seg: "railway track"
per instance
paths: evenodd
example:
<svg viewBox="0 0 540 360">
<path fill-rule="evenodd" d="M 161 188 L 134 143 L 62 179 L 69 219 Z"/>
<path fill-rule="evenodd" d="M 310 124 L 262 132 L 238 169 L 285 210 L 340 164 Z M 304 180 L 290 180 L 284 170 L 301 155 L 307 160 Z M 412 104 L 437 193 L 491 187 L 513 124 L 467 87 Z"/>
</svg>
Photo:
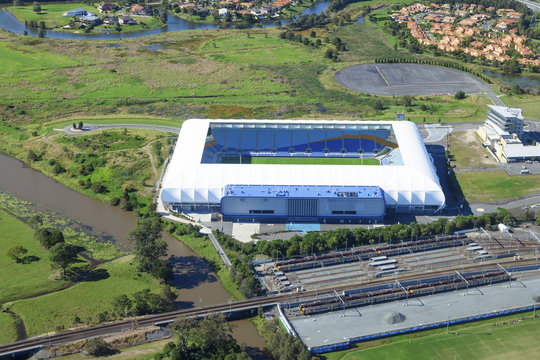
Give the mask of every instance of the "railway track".
<svg viewBox="0 0 540 360">
<path fill-rule="evenodd" d="M 35 337 L 0 346 L 0 358 L 6 358 L 12 354 L 23 350 L 62 344 L 78 340 L 111 334 L 129 330 L 135 327 L 143 327 L 172 321 L 179 316 L 190 317 L 196 317 L 218 312 L 231 312 L 256 308 L 260 306 L 267 306 L 305 299 L 315 298 L 333 294 L 341 291 L 352 290 L 364 285 L 374 286 L 393 282 L 383 278 L 351 285 L 330 287 L 326 289 L 312 290 L 303 292 L 278 294 L 259 298 L 198 308 L 181 310 L 135 318 L 131 320 L 125 320 L 79 329 L 66 331 L 58 334 Z M 399 281 L 407 281 L 452 274 L 457 270 L 466 271 L 479 271 L 492 268 L 497 262 L 484 263 L 486 264 L 471 264 L 439 270 L 399 276 Z M 509 260 L 498 262 L 503 267 L 536 265 L 535 259 L 517 261 Z"/>
</svg>

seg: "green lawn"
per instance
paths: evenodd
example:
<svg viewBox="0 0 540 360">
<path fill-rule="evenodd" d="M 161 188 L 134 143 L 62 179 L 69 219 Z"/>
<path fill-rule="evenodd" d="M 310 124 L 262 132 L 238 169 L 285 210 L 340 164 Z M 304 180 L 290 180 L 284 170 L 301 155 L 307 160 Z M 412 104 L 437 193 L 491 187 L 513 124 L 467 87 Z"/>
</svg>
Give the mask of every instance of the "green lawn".
<svg viewBox="0 0 540 360">
<path fill-rule="evenodd" d="M 63 281 L 58 281 L 50 280 L 49 277 L 53 272 L 47 251 L 42 248 L 38 241 L 33 238 L 33 231 L 29 226 L 2 210 L 0 212 L 0 303 L 21 298 L 48 291 L 53 291 L 62 287 L 66 283 Z M 20 245 L 28 250 L 26 261 L 28 263 L 16 263 L 5 254 L 12 246 Z"/>
<path fill-rule="evenodd" d="M 512 197 L 524 195 L 540 191 L 540 175 L 520 175 L 510 176 L 504 171 L 490 171 L 488 172 L 460 172 L 456 173 L 456 177 L 467 200 L 470 201 L 493 201 L 500 200 Z"/>
<path fill-rule="evenodd" d="M 445 329 L 438 329 L 425 334 L 419 333 L 381 340 L 370 343 L 359 343 L 357 347 L 367 347 L 363 349 L 346 350 L 325 355 L 327 360 L 386 359 L 398 360 L 403 359 L 427 360 L 438 359 L 537 359 L 540 352 L 540 343 L 536 340 L 540 325 L 540 319 L 536 318 L 503 325 L 500 319 L 487 320 L 479 323 L 473 323 L 462 328 L 450 327 L 450 334 L 446 336 Z M 514 315 L 510 317 L 515 319 L 524 315 Z M 491 324 L 498 322 L 500 325 L 495 327 Z"/>
<path fill-rule="evenodd" d="M 379 160 L 372 158 L 345 158 L 327 157 L 323 158 L 319 157 L 251 157 L 251 164 L 291 164 L 314 165 L 380 165 Z"/>
<path fill-rule="evenodd" d="M 0 312 L 0 344 L 4 344 L 12 342 L 17 340 L 17 331 L 15 319 L 8 313 Z"/>
<path fill-rule="evenodd" d="M 45 324 L 49 330 L 54 329 L 59 325 L 68 327 L 75 316 L 80 317 L 83 321 L 94 318 L 98 313 L 112 310 L 111 302 L 114 297 L 123 294 L 130 295 L 137 291 L 147 288 L 156 294 L 160 289 L 158 281 L 147 274 L 137 272 L 134 262 L 134 255 L 129 255 L 100 266 L 94 271 L 95 277 L 90 276 L 89 280 L 80 282 L 65 290 L 31 299 L 17 301 L 3 305 L 20 316 L 24 323 L 29 336 L 37 335 L 45 332 Z"/>
<path fill-rule="evenodd" d="M 26 6 L 8 7 L 8 9 L 17 19 L 23 23 L 26 21 L 30 22 L 32 20 L 38 21 L 38 26 L 40 21 L 45 21 L 46 28 L 55 28 L 63 26 L 69 23 L 74 18 L 70 17 L 64 17 L 63 14 L 68 11 L 81 8 L 99 15 L 99 12 L 96 7 L 81 3 L 53 4 L 41 3 L 42 13 L 35 13 L 33 10 L 33 5 Z"/>
</svg>

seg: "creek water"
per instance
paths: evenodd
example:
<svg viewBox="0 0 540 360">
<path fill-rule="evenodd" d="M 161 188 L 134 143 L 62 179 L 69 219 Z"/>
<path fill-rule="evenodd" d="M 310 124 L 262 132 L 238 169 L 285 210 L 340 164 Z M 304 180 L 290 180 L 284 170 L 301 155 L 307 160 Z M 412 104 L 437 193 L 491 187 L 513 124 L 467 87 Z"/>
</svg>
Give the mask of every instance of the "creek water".
<svg viewBox="0 0 540 360">
<path fill-rule="evenodd" d="M 488 71 L 484 71 L 485 76 L 496 78 L 511 86 L 517 85 L 523 88 L 527 88 L 536 89 L 540 88 L 540 78 L 535 78 L 522 75 L 509 75 Z"/>
<path fill-rule="evenodd" d="M 161 27 L 147 30 L 127 32 L 114 32 L 108 33 L 92 34 L 65 32 L 50 30 L 46 30 L 42 33 L 45 38 L 85 40 L 113 40 L 143 37 L 162 33 L 188 30 L 211 29 L 217 29 L 220 25 L 193 22 L 180 18 L 172 13 L 168 13 L 167 24 Z M 39 35 L 39 29 L 33 29 L 26 26 L 5 10 L 6 7 L 11 6 L 11 4 L 0 4 L 0 27 L 12 33 L 21 34 L 27 33 L 28 35 L 35 36 Z M 330 0 L 326 0 L 317 3 L 306 9 L 302 13 L 302 15 L 319 14 L 326 9 L 331 2 Z M 262 27 L 271 27 L 275 26 L 274 21 L 262 22 Z M 286 19 L 281 21 L 282 24 L 286 24 L 291 21 Z"/>
<path fill-rule="evenodd" d="M 74 219 L 91 228 L 93 232 L 113 241 L 125 248 L 129 248 L 130 244 L 126 241 L 127 234 L 135 227 L 136 219 L 135 215 L 76 192 L 32 169 L 27 167 L 18 160 L 0 153 L 0 190 L 10 193 L 19 198 L 59 212 L 66 216 Z M 196 307 L 229 302 L 229 296 L 220 283 L 216 274 L 209 266 L 207 262 L 198 256 L 185 245 L 168 233 L 163 233 L 163 239 L 168 243 L 168 253 L 170 261 L 173 265 L 175 287 L 179 290 L 178 307 L 183 308 Z M 246 343 L 250 352 L 256 357 L 262 356 L 263 341 L 258 335 L 252 323 L 248 321 L 236 321 L 235 338 L 241 343 Z"/>
</svg>

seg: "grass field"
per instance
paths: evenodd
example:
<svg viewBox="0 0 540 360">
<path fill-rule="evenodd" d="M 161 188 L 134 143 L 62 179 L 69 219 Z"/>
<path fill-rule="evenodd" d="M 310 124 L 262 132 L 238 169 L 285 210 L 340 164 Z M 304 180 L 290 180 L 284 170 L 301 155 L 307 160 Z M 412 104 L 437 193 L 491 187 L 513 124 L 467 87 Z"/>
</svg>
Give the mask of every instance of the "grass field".
<svg viewBox="0 0 540 360">
<path fill-rule="evenodd" d="M 522 175 L 510 176 L 504 171 L 490 171 L 488 172 L 464 172 L 456 173 L 456 177 L 467 200 L 470 201 L 494 201 L 537 192 L 540 192 L 540 175 Z"/>
<path fill-rule="evenodd" d="M 17 340 L 17 332 L 16 323 L 13 317 L 9 314 L 4 312 L 0 312 L 0 344 L 4 344 L 12 342 Z"/>
<path fill-rule="evenodd" d="M 74 18 L 70 17 L 63 17 L 63 14 L 68 11 L 81 8 L 99 15 L 99 12 L 96 7 L 81 3 L 53 4 L 42 3 L 41 6 L 42 10 L 40 14 L 33 11 L 33 5 L 25 6 L 12 6 L 8 8 L 8 11 L 12 13 L 17 19 L 23 23 L 34 20 L 38 22 L 38 26 L 40 21 L 44 21 L 47 28 L 55 28 L 63 26 L 69 23 Z"/>
<path fill-rule="evenodd" d="M 69 327 L 76 315 L 84 321 L 91 322 L 98 313 L 112 310 L 111 302 L 114 297 L 123 294 L 130 295 L 135 292 L 147 288 L 154 293 L 159 292 L 160 287 L 158 281 L 147 274 L 136 272 L 136 266 L 133 262 L 135 256 L 131 255 L 113 261 L 100 266 L 83 281 L 65 290 L 31 299 L 21 300 L 5 304 L 3 305 L 20 316 L 24 323 L 29 336 L 45 333 L 45 324 L 50 331 L 58 326 Z"/>
<path fill-rule="evenodd" d="M 454 164 L 456 165 L 456 169 L 487 168 L 499 167 L 498 161 L 494 159 L 481 144 L 482 142 L 475 131 L 471 131 L 461 132 L 454 132 L 450 134 L 450 146 L 449 150 Z"/>
<path fill-rule="evenodd" d="M 537 359 L 540 352 L 540 343 L 536 341 L 536 335 L 540 328 L 540 319 L 529 319 L 522 321 L 508 323 L 510 319 L 519 319 L 522 315 L 513 315 L 508 317 L 467 324 L 463 326 L 451 327 L 449 335 L 445 333 L 445 328 L 365 343 L 356 344 L 361 349 L 355 349 L 326 354 L 325 358 L 329 360 L 382 359 L 416 359 L 420 360 L 447 359 Z M 494 323 L 498 322 L 499 326 L 493 327 Z M 501 322 L 507 320 L 507 325 Z"/>
<path fill-rule="evenodd" d="M 11 215 L 0 209 L 0 274 L 0 303 L 21 298 L 48 291 L 53 291 L 62 287 L 66 283 L 62 281 L 49 280 L 49 276 L 54 272 L 51 268 L 51 264 L 48 253 L 41 246 L 38 241 L 33 238 L 33 230 L 27 225 Z M 26 263 L 17 263 L 6 255 L 7 251 L 12 247 L 17 245 L 22 246 L 28 250 Z"/>
<path fill-rule="evenodd" d="M 379 160 L 372 158 L 347 158 L 325 157 L 326 158 L 318 157 L 251 157 L 251 164 L 280 164 L 313 165 L 380 165 Z"/>
</svg>

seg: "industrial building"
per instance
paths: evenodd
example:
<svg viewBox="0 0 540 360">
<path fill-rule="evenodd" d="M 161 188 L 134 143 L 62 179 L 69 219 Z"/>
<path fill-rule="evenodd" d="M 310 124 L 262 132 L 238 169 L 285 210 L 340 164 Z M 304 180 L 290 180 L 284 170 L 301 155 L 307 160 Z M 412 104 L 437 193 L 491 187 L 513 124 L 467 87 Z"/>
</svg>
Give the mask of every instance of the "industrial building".
<svg viewBox="0 0 540 360">
<path fill-rule="evenodd" d="M 388 212 L 435 213 L 445 207 L 445 198 L 431 158 L 427 152 L 415 124 L 406 121 L 388 122 L 263 120 L 220 120 L 194 119 L 184 122 L 174 153 L 165 175 L 162 187 L 161 198 L 168 211 L 190 213 L 220 212 L 225 220 L 256 222 L 314 221 L 319 222 L 371 222 L 381 220 Z"/>
<path fill-rule="evenodd" d="M 523 117 L 520 108 L 513 108 L 489 105 L 490 109 L 487 113 L 486 122 L 478 128 L 477 133 L 482 140 L 485 147 L 489 148 L 499 161 L 503 163 L 525 161 L 540 159 L 540 144 L 525 144 L 522 142 L 523 130 Z"/>
</svg>

